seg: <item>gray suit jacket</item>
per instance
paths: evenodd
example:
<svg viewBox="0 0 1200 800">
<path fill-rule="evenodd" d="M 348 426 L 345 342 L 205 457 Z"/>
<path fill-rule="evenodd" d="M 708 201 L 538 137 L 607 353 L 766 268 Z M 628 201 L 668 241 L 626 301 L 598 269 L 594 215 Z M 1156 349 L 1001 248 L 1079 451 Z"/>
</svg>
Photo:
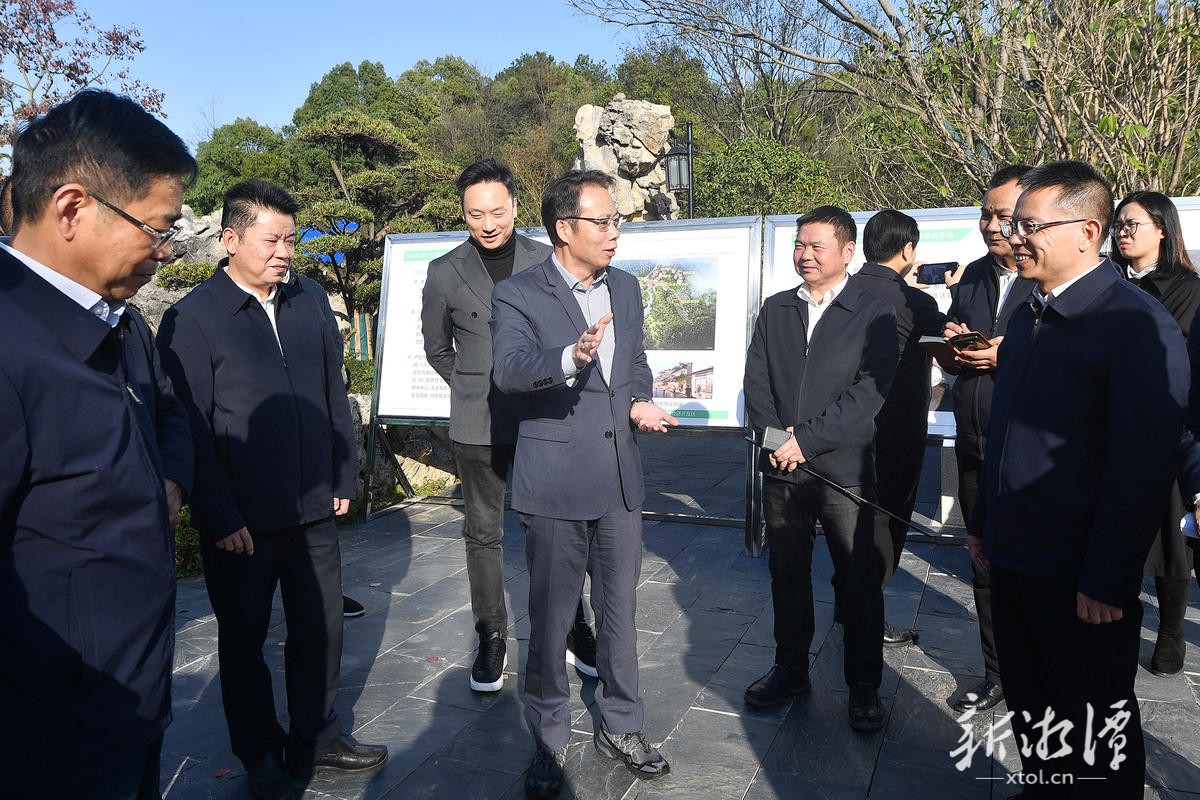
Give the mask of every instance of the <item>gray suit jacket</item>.
<svg viewBox="0 0 1200 800">
<path fill-rule="evenodd" d="M 450 438 L 459 443 L 482 445 L 513 443 L 517 435 L 511 400 L 496 392 L 490 377 L 492 369 L 492 345 L 489 324 L 493 284 L 474 246 L 468 240 L 430 263 L 424 288 L 421 320 L 426 359 L 451 388 Z M 515 233 L 517 237 L 513 275 L 548 258 L 551 247 Z"/>
<path fill-rule="evenodd" d="M 562 373 L 562 352 L 588 328 L 574 296 L 549 258 L 539 265 L 496 285 L 493 295 L 492 329 L 495 384 L 501 391 L 518 395 L 520 420 L 512 484 L 512 506 L 522 513 L 568 520 L 596 520 L 610 510 L 615 491 L 619 486 L 627 509 L 639 509 L 644 499 L 642 466 L 629 413 L 633 396 L 651 397 L 651 376 L 643 344 L 643 308 L 639 283 L 631 274 L 610 267 L 608 281 L 614 318 L 605 334 L 615 336 L 615 350 L 608 383 L 592 362 L 579 373 L 574 386 L 567 386 Z"/>
</svg>

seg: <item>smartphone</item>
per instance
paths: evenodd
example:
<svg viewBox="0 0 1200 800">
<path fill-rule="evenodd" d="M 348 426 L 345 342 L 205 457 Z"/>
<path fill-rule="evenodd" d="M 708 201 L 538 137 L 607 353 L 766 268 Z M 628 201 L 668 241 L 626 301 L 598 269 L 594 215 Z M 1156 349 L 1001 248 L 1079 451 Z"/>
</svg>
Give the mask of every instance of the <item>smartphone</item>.
<svg viewBox="0 0 1200 800">
<path fill-rule="evenodd" d="M 966 333 L 955 335 L 946 340 L 949 345 L 957 350 L 967 351 L 988 349 L 992 346 L 991 342 L 982 333 L 972 331 Z"/>
<path fill-rule="evenodd" d="M 917 283 L 927 285 L 931 285 L 944 284 L 946 274 L 955 272 L 958 267 L 958 262 L 934 262 L 925 264 L 919 266 L 916 279 Z"/>
</svg>

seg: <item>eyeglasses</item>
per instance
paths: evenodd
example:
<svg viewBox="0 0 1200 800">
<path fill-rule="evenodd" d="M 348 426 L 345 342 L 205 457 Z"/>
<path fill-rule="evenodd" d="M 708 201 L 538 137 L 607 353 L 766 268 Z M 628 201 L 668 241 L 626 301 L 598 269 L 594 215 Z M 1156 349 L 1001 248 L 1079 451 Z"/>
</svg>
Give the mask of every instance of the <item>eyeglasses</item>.
<svg viewBox="0 0 1200 800">
<path fill-rule="evenodd" d="M 1011 238 L 1015 233 L 1024 239 L 1028 239 L 1044 228 L 1073 223 L 1089 221 L 1084 218 L 1076 219 L 1062 220 L 1038 223 L 1026 219 L 1014 220 L 1005 220 L 1000 223 L 1000 233 L 1005 238 Z"/>
<path fill-rule="evenodd" d="M 160 250 L 175 239 L 182 231 L 182 227 L 175 226 L 165 230 L 157 229 L 139 220 L 91 190 L 87 190 L 88 195 L 127 221 L 136 226 L 153 239 L 153 250 Z"/>
<path fill-rule="evenodd" d="M 571 220 L 582 220 L 591 222 L 602 232 L 606 232 L 611 228 L 619 229 L 623 221 L 621 215 L 615 215 L 612 217 L 594 217 L 568 216 L 560 217 L 560 219 Z"/>
<path fill-rule="evenodd" d="M 1117 237 L 1127 235 L 1131 237 L 1136 235 L 1140 225 L 1147 224 L 1138 221 L 1129 220 L 1125 221 L 1119 221 L 1115 222 L 1112 228 L 1112 236 Z"/>
</svg>

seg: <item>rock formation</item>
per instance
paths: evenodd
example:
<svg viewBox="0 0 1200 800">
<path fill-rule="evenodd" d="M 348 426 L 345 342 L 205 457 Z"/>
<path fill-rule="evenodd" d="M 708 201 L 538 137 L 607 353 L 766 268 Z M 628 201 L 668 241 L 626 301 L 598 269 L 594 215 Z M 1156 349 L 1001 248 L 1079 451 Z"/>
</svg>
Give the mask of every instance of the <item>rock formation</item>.
<svg viewBox="0 0 1200 800">
<path fill-rule="evenodd" d="M 604 107 L 585 105 L 577 111 L 574 129 L 582 150 L 573 164 L 578 169 L 598 169 L 616 177 L 616 185 L 613 192 L 618 212 L 627 219 L 635 221 L 677 218 L 679 211 L 677 200 L 666 189 L 665 155 L 670 148 L 670 134 L 675 122 L 669 106 L 654 104 L 647 101 L 629 100 L 622 94 L 618 94 Z"/>
</svg>

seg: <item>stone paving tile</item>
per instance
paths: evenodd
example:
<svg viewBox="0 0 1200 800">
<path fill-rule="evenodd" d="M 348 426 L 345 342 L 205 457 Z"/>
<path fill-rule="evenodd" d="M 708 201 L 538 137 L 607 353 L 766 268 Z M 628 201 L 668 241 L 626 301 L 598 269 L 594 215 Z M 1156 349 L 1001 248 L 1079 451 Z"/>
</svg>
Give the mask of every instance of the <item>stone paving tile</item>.
<svg viewBox="0 0 1200 800">
<path fill-rule="evenodd" d="M 886 651 L 882 695 L 890 717 L 883 733 L 857 734 L 847 726 L 841 627 L 832 624 L 832 565 L 823 542 L 814 547 L 815 634 L 811 652 L 814 692 L 773 710 L 748 709 L 742 700 L 743 689 L 771 666 L 773 613 L 766 559 L 744 555 L 741 530 L 673 521 L 647 521 L 639 599 L 639 648 L 647 734 L 672 761 L 672 774 L 658 781 L 637 781 L 619 764 L 600 757 L 592 748 L 597 682 L 569 671 L 573 728 L 563 800 L 633 800 L 637 798 L 729 798 L 738 800 L 963 797 L 1008 797 L 1003 778 L 1020 765 L 1013 750 L 1002 761 L 979 750 L 963 773 L 952 766 L 963 733 L 945 699 L 972 686 L 981 672 L 969 569 L 961 543 L 939 544 L 915 535 L 885 593 L 888 620 L 920 631 L 920 645 Z M 465 576 L 461 505 L 450 502 L 412 503 L 343 535 L 344 590 L 367 607 L 366 616 L 347 621 L 337 709 L 345 728 L 362 741 L 388 744 L 392 757 L 382 770 L 364 777 L 317 775 L 306 787 L 305 798 L 522 798 L 522 775 L 534 748 L 522 712 L 521 677 L 528 635 L 524 534 L 514 513 L 505 515 L 505 588 L 510 612 L 507 681 L 501 693 L 471 693 L 466 679 L 476 644 Z M 163 785 L 168 800 L 245 798 L 245 772 L 229 750 L 216 674 L 215 629 L 203 582 L 194 578 L 178 586 L 174 720 L 164 742 Z M 1200 613 L 1195 585 L 1184 631 L 1189 643 L 1183 676 L 1159 679 L 1140 669 L 1137 682 L 1149 755 L 1147 798 L 1200 798 Z M 697 508 L 714 515 L 742 515 L 745 448 L 736 437 L 661 437 L 646 447 L 650 512 Z M 276 597 L 266 651 L 281 717 L 285 717 L 282 644 L 287 633 Z M 1152 590 L 1147 596 L 1141 661 L 1148 663 L 1158 617 Z M 1005 707 L 970 721 L 977 742 Z"/>
</svg>

